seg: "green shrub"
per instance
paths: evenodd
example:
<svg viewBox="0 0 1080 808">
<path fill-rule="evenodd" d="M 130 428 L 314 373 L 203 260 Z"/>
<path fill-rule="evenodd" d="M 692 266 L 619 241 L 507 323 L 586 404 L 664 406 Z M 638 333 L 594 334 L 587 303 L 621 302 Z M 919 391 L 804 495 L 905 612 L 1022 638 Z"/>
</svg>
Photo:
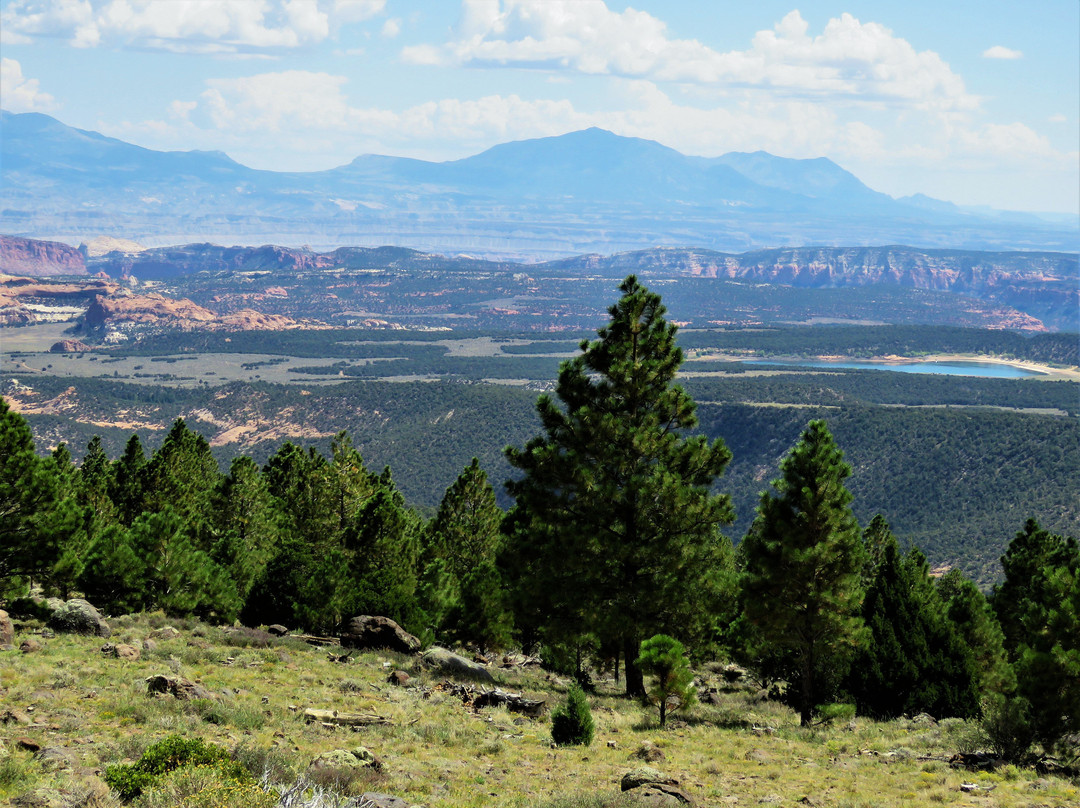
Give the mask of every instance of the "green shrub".
<svg viewBox="0 0 1080 808">
<path fill-rule="evenodd" d="M 840 703 L 829 703 L 818 705 L 815 709 L 816 718 L 818 723 L 823 724 L 848 722 L 855 718 L 857 708 L 855 704 L 839 702 Z"/>
<path fill-rule="evenodd" d="M 250 774 L 239 764 L 233 761 L 226 750 L 213 744 L 208 744 L 197 738 L 187 739 L 174 735 L 148 747 L 136 763 L 129 765 L 120 764 L 107 767 L 104 776 L 105 782 L 125 800 L 132 800 L 151 786 L 161 776 L 184 766 L 211 766 L 219 769 L 225 777 L 242 782 L 251 780 Z"/>
<path fill-rule="evenodd" d="M 594 723 L 586 696 L 580 687 L 575 684 L 569 689 L 566 701 L 552 712 L 552 739 L 556 745 L 591 745 L 594 733 Z"/>
<path fill-rule="evenodd" d="M 1008 761 L 1021 761 L 1025 759 L 1035 741 L 1035 733 L 1030 720 L 1030 705 L 1027 700 L 1019 696 L 1008 698 L 1000 694 L 994 694 L 983 701 L 983 713 L 980 723 L 980 727 L 991 749 L 995 755 Z"/>
</svg>

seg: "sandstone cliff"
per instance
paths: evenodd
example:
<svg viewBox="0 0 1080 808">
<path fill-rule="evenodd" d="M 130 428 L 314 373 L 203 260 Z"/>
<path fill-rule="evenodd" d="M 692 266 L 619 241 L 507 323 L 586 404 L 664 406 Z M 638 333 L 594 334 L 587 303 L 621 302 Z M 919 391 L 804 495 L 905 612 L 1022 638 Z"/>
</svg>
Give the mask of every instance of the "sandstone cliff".
<svg viewBox="0 0 1080 808">
<path fill-rule="evenodd" d="M 43 241 L 13 236 L 0 235 L 0 272 L 16 275 L 37 277 L 57 275 L 87 275 L 87 268 L 83 255 L 78 249 L 59 242 Z"/>
</svg>

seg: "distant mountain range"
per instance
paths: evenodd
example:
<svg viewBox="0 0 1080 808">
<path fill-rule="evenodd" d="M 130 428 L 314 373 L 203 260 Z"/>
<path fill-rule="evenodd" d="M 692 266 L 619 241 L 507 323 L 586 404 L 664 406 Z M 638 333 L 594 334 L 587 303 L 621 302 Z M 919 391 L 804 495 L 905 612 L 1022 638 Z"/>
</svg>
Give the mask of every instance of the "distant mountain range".
<svg viewBox="0 0 1080 808">
<path fill-rule="evenodd" d="M 220 152 L 158 152 L 66 125 L 42 113 L 0 113 L 0 181 L 3 187 L 0 233 L 77 244 L 101 236 L 129 238 L 151 246 L 200 241 L 245 245 L 279 244 L 329 249 L 344 245 L 375 246 L 388 244 L 497 259 L 537 260 L 670 246 L 738 252 L 777 246 L 906 244 L 931 248 L 1009 250 L 1074 250 L 1077 224 L 1048 221 L 1032 215 L 973 211 L 918 195 L 898 200 L 873 190 L 829 159 L 793 160 L 761 152 L 728 154 L 715 158 L 690 157 L 654 142 L 591 129 L 554 137 L 501 144 L 469 158 L 441 163 L 367 154 L 331 171 L 298 173 L 248 169 Z"/>
</svg>

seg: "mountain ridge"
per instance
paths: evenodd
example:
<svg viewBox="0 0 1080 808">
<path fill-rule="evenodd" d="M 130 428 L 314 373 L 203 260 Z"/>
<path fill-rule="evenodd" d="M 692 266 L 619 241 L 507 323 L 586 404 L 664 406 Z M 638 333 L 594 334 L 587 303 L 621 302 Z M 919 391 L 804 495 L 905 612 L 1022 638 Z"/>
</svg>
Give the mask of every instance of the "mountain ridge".
<svg viewBox="0 0 1080 808">
<path fill-rule="evenodd" d="M 714 158 L 688 156 L 654 141 L 626 137 L 596 128 L 555 136 L 501 143 L 475 155 L 441 163 L 381 155 L 363 155 L 340 167 L 316 172 L 278 172 L 249 168 L 218 151 L 154 151 L 87 130 L 74 129 L 42 113 L 2 113 L 1 168 L 6 200 L 0 215 L 0 233 L 78 243 L 100 236 L 128 238 L 150 246 L 203 241 L 317 247 L 398 245 L 428 251 L 473 253 L 487 258 L 541 260 L 593 252 L 605 254 L 657 246 L 694 246 L 737 253 L 774 246 L 902 244 L 973 249 L 1070 249 L 1075 242 L 1075 227 L 1011 215 L 985 215 L 926 198 L 900 201 L 872 189 L 826 157 L 799 161 L 762 152 L 731 153 Z"/>
</svg>

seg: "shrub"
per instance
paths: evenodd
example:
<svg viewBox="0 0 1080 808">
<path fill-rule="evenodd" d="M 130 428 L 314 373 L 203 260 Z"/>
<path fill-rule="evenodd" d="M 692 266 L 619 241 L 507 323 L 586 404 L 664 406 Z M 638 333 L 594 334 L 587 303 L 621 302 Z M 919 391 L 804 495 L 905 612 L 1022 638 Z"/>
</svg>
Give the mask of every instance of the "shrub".
<svg viewBox="0 0 1080 808">
<path fill-rule="evenodd" d="M 1008 698 L 999 694 L 994 694 L 983 702 L 983 715 L 980 723 L 980 727 L 991 749 L 995 755 L 1008 761 L 1021 761 L 1026 757 L 1035 741 L 1035 733 L 1030 720 L 1030 703 L 1022 697 L 1016 696 Z"/>
<path fill-rule="evenodd" d="M 232 760 L 228 752 L 220 747 L 206 743 L 199 739 L 186 739 L 174 734 L 150 746 L 135 764 L 127 765 L 122 764 L 107 767 L 104 776 L 105 782 L 125 800 L 132 800 L 152 785 L 160 777 L 179 768 L 189 766 L 211 766 L 220 770 L 224 777 L 241 782 L 249 781 L 251 777 L 243 767 Z"/>
<path fill-rule="evenodd" d="M 591 745 L 594 733 L 594 723 L 586 696 L 580 687 L 575 684 L 569 689 L 566 701 L 552 712 L 552 739 L 556 745 Z"/>
</svg>

